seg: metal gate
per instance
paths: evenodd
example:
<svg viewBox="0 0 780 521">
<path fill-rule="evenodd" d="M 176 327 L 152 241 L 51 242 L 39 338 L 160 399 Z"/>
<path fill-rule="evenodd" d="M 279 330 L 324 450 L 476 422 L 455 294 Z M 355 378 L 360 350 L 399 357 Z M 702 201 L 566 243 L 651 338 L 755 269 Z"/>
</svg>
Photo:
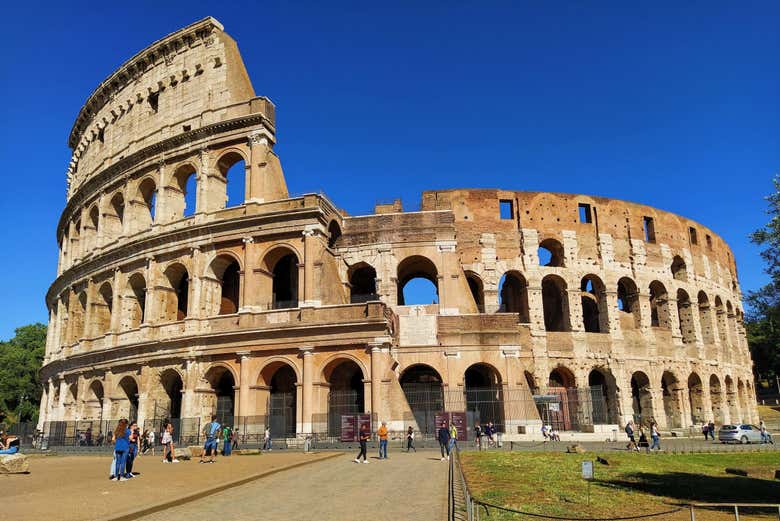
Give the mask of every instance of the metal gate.
<svg viewBox="0 0 780 521">
<path fill-rule="evenodd" d="M 296 432 L 296 395 L 294 391 L 292 392 L 277 392 L 270 395 L 268 403 L 268 425 L 273 436 L 295 436 Z"/>
<path fill-rule="evenodd" d="M 363 394 L 355 390 L 338 390 L 336 391 L 331 391 L 328 396 L 328 436 L 340 436 L 341 432 L 341 416 L 344 415 L 364 413 Z"/>
</svg>

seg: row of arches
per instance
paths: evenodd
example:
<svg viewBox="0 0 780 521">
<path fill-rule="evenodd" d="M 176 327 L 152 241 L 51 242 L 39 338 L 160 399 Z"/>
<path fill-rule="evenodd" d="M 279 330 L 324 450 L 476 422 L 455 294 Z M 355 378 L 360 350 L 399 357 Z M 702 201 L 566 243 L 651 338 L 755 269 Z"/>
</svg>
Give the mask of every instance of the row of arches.
<svg viewBox="0 0 780 521">
<path fill-rule="evenodd" d="M 67 269 L 75 259 L 82 257 L 94 249 L 119 237 L 146 230 L 154 223 L 165 223 L 192 216 L 197 212 L 211 211 L 243 204 L 245 199 L 246 160 L 242 151 L 231 149 L 221 154 L 216 161 L 216 175 L 204 175 L 196 166 L 196 162 L 188 161 L 173 167 L 173 172 L 162 183 L 159 174 L 144 175 L 137 181 L 86 205 L 84 212 L 77 212 L 63 235 L 60 246 L 62 270 Z"/>
</svg>

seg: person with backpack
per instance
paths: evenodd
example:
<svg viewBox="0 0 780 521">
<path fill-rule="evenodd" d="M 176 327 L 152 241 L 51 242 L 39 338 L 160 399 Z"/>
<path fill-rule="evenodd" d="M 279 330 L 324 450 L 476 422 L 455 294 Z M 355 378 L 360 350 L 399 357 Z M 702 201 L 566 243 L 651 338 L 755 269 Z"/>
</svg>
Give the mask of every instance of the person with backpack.
<svg viewBox="0 0 780 521">
<path fill-rule="evenodd" d="M 214 463 L 217 455 L 218 439 L 220 432 L 220 425 L 216 420 L 216 415 L 212 414 L 210 422 L 203 429 L 206 439 L 204 446 L 204 450 L 199 463 L 207 463 L 204 458 L 209 457 L 208 463 Z"/>
<path fill-rule="evenodd" d="M 640 451 L 636 443 L 633 426 L 633 420 L 630 420 L 626 425 L 625 429 L 629 442 L 627 445 L 627 450 L 633 450 Z"/>
<path fill-rule="evenodd" d="M 451 434 L 446 421 L 444 421 L 441 426 L 438 430 L 437 437 L 440 446 L 441 456 L 441 461 L 445 461 L 445 452 L 446 454 L 446 459 L 449 460 L 450 456 L 450 444 Z"/>
<path fill-rule="evenodd" d="M 232 436 L 232 431 L 229 426 L 225 426 L 222 431 L 223 445 L 223 449 L 222 454 L 225 456 L 231 456 L 232 442 L 231 440 Z"/>
<path fill-rule="evenodd" d="M 355 463 L 361 463 L 360 458 L 363 457 L 363 463 L 368 464 L 367 457 L 367 443 L 371 436 L 370 430 L 367 424 L 364 423 L 360 428 L 359 439 L 360 451 L 358 455 L 355 459 Z"/>
</svg>

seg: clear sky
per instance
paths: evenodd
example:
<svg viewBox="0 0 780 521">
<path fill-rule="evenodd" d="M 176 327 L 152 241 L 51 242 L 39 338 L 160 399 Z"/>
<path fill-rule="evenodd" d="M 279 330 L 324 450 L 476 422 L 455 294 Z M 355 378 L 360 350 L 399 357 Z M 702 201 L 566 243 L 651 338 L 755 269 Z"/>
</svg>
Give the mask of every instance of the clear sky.
<svg viewBox="0 0 780 521">
<path fill-rule="evenodd" d="M 4 234 L 0 256 L 0 339 L 9 338 L 17 326 L 47 319 L 43 296 L 56 274 L 56 223 L 65 202 L 65 172 L 70 156 L 66 139 L 77 113 L 92 90 L 121 63 L 153 41 L 207 15 L 215 16 L 238 42 L 257 94 L 269 96 L 277 106 L 278 150 L 292 194 L 321 190 L 352 214 L 369 213 L 376 202 L 401 197 L 407 209 L 417 209 L 422 190 L 458 187 L 494 187 L 593 194 L 642 202 L 696 219 L 724 237 L 734 250 L 744 291 L 766 283 L 756 249 L 747 239 L 748 233 L 766 222 L 764 197 L 772 188 L 771 179 L 780 169 L 780 2 L 489 2 L 414 2 L 304 3 L 216 2 L 27 2 L 4 5 L 5 36 L 0 67 L 1 155 L 5 170 L 0 198 L 0 217 Z"/>
</svg>

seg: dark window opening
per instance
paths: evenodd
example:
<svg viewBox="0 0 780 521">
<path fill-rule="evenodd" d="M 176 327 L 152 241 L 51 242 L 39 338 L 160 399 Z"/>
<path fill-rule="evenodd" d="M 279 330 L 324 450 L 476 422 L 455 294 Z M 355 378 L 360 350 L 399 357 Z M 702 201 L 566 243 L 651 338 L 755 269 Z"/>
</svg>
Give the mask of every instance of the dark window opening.
<svg viewBox="0 0 780 521">
<path fill-rule="evenodd" d="M 187 317 L 188 311 L 188 303 L 189 281 L 188 276 L 186 273 L 182 278 L 176 290 L 177 302 L 177 320 L 182 320 Z"/>
<path fill-rule="evenodd" d="M 222 276 L 221 287 L 220 315 L 237 313 L 239 305 L 240 273 L 240 269 L 237 262 L 232 262 L 225 270 Z"/>
<path fill-rule="evenodd" d="M 592 217 L 591 206 L 586 203 L 578 203 L 579 217 L 579 223 L 592 223 Z"/>
<path fill-rule="evenodd" d="M 568 299 L 567 287 L 565 282 L 562 278 L 555 276 L 548 276 L 543 279 L 542 284 L 542 292 L 545 327 L 546 331 L 555 331 L 564 332 L 570 330 Z"/>
<path fill-rule="evenodd" d="M 526 280 L 519 274 L 509 273 L 504 275 L 499 282 L 499 312 L 512 313 L 517 313 L 519 323 L 530 323 L 530 318 L 528 298 L 528 290 Z"/>
<path fill-rule="evenodd" d="M 712 239 L 710 235 L 708 233 L 706 236 L 706 244 L 708 249 L 711 250 L 712 250 Z"/>
<path fill-rule="evenodd" d="M 374 268 L 366 264 L 362 264 L 355 268 L 350 277 L 351 290 L 350 299 L 350 303 L 358 303 L 379 300 L 376 290 L 376 272 Z"/>
<path fill-rule="evenodd" d="M 687 270 L 685 261 L 679 256 L 675 256 L 672 263 L 671 268 L 671 272 L 675 280 L 683 281 L 683 282 L 687 281 Z"/>
<path fill-rule="evenodd" d="M 564 250 L 561 243 L 554 239 L 546 239 L 539 244 L 538 252 L 539 262 L 540 266 L 557 267 L 564 267 Z"/>
<path fill-rule="evenodd" d="M 97 139 L 102 143 L 104 143 L 105 134 L 104 132 L 104 128 L 100 128 L 97 135 Z"/>
<path fill-rule="evenodd" d="M 328 247 L 333 248 L 337 245 L 338 241 L 342 234 L 341 229 L 339 225 L 336 221 L 332 221 L 328 227 Z"/>
<path fill-rule="evenodd" d="M 689 227 L 689 233 L 690 241 L 692 245 L 697 245 L 698 243 L 697 234 L 697 230 L 693 227 Z"/>
<path fill-rule="evenodd" d="M 484 301 L 483 284 L 480 278 L 475 274 L 471 273 L 467 273 L 466 278 L 470 291 L 478 312 L 480 313 L 484 313 Z"/>
<path fill-rule="evenodd" d="M 293 254 L 288 254 L 281 258 L 274 267 L 273 272 L 273 300 L 272 305 L 273 309 L 281 309 L 298 307 L 298 258 Z"/>
<path fill-rule="evenodd" d="M 159 90 L 158 92 L 150 93 L 147 99 L 148 102 L 150 106 L 154 113 L 155 113 L 159 112 L 158 111 Z"/>
<path fill-rule="evenodd" d="M 510 220 L 514 218 L 513 205 L 513 200 L 500 200 L 500 218 L 503 220 Z"/>
<path fill-rule="evenodd" d="M 183 125 L 183 131 L 186 132 L 190 131 L 191 129 L 191 125 Z"/>
<path fill-rule="evenodd" d="M 654 219 L 651 217 L 644 217 L 643 223 L 644 227 L 644 231 L 645 241 L 649 243 L 656 243 L 656 238 L 654 224 Z"/>
</svg>

